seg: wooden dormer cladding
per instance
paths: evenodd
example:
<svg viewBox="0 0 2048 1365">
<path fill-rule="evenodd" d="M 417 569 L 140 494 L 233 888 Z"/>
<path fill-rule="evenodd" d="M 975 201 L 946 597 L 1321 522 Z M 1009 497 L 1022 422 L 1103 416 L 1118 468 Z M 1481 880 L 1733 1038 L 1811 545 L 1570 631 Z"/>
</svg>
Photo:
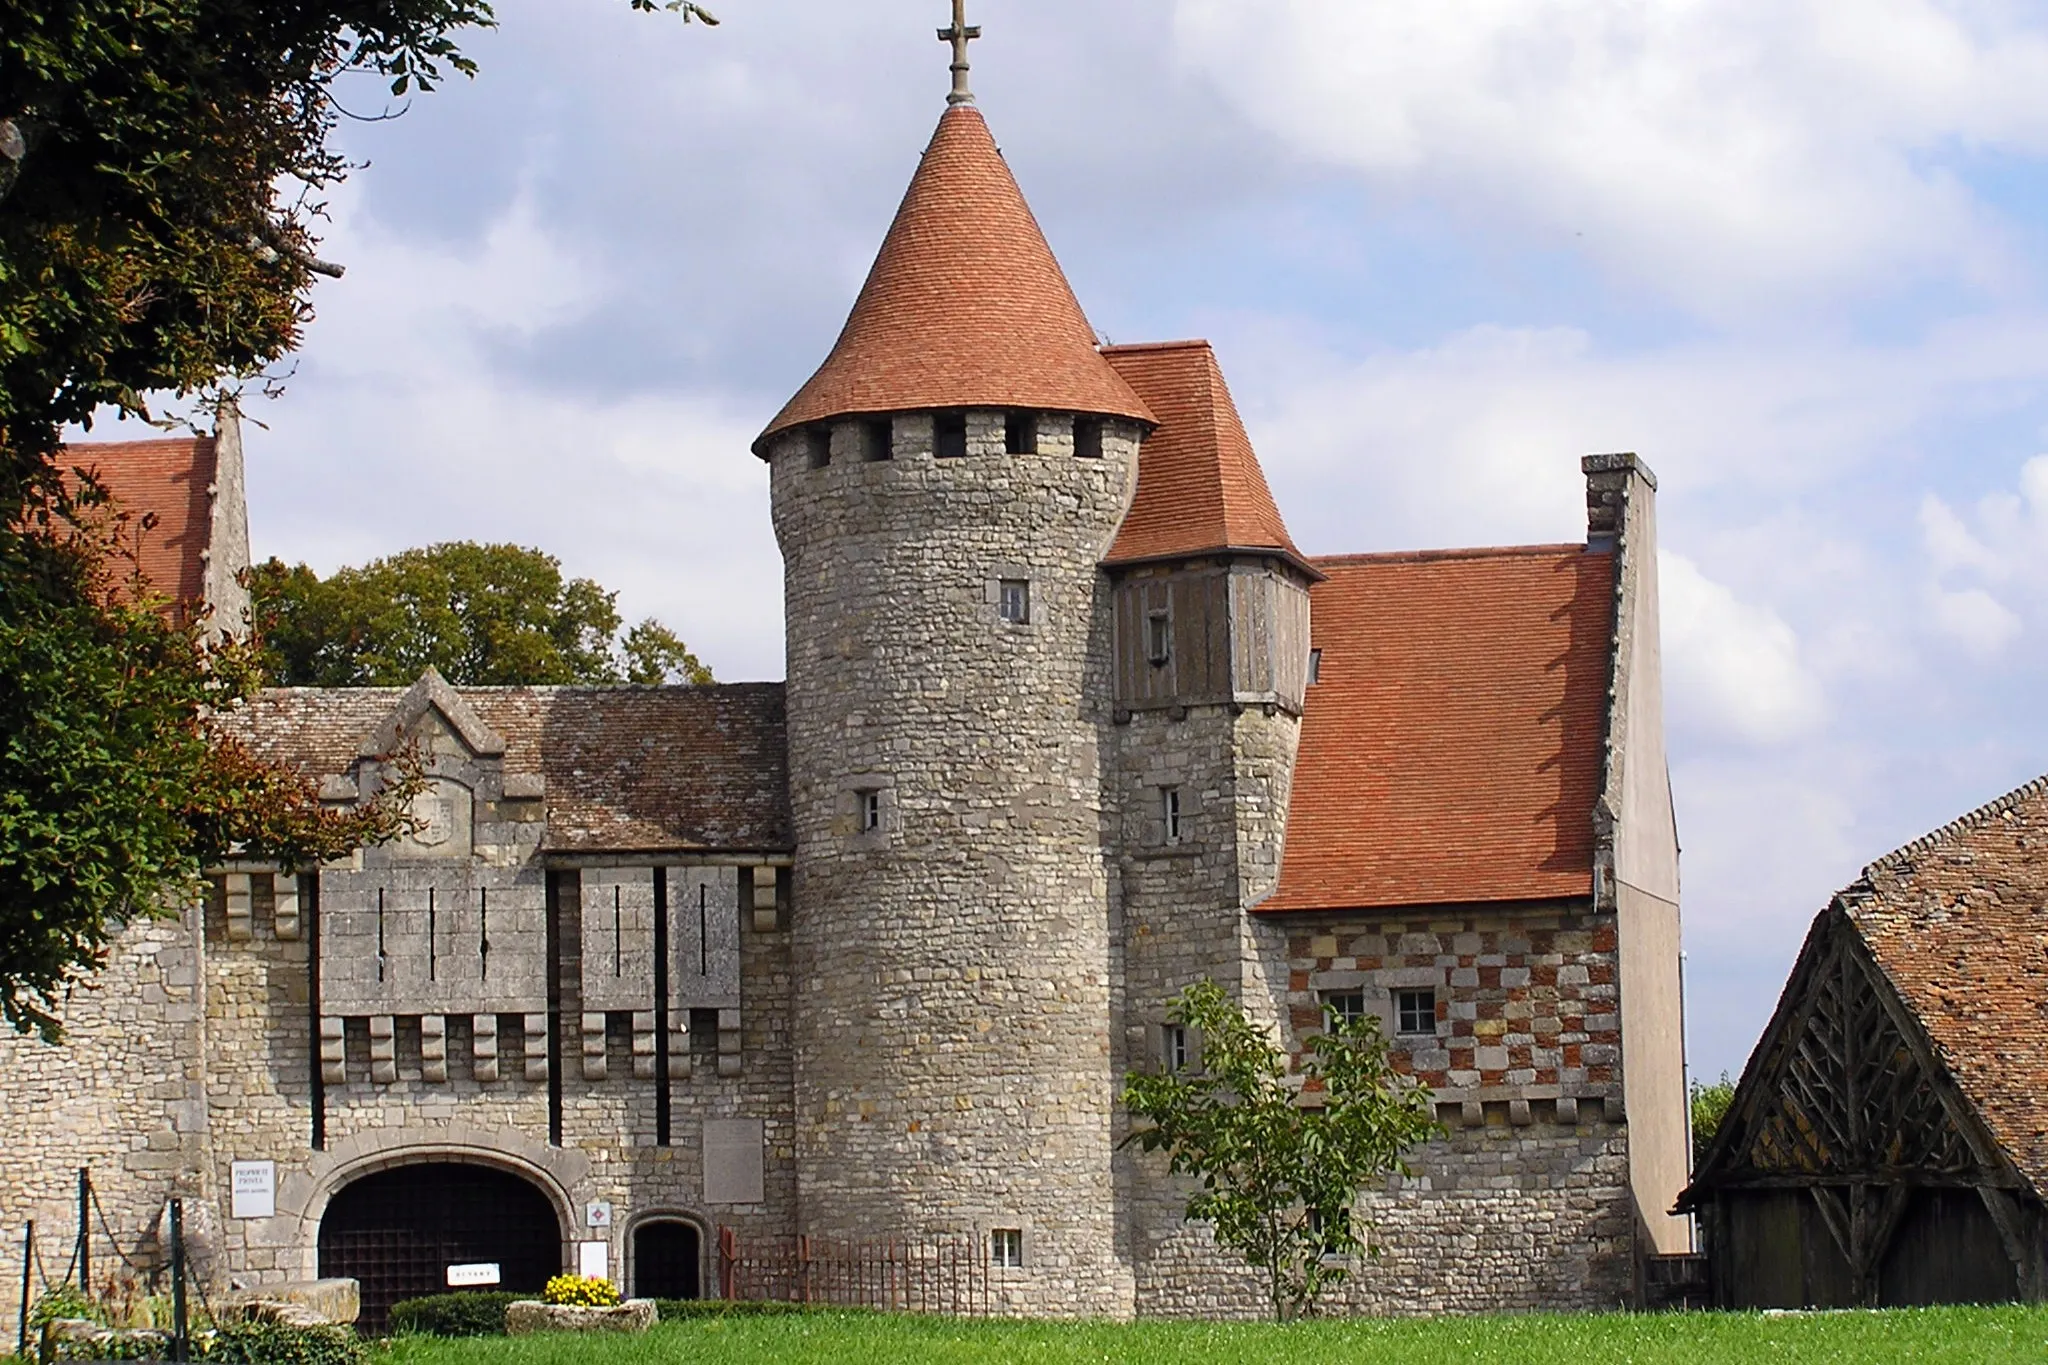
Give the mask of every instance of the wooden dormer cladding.
<svg viewBox="0 0 2048 1365">
<path fill-rule="evenodd" d="M 1271 705 L 1299 714 L 1306 689 L 1309 645 L 1309 607 L 1306 586 L 1278 560 L 1218 559 L 1136 567 L 1119 576 L 1114 591 L 1115 704 L 1124 710 L 1209 704 Z"/>
</svg>

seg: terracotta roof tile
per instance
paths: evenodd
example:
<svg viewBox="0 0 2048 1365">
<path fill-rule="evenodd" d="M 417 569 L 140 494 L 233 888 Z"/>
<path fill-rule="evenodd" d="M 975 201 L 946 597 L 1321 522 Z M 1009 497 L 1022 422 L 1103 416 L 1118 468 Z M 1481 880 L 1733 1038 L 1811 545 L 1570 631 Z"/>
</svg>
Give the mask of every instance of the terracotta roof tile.
<svg viewBox="0 0 2048 1365">
<path fill-rule="evenodd" d="M 1274 549 L 1304 560 L 1290 538 L 1209 342 L 1199 340 L 1106 348 L 1104 356 L 1151 410 L 1161 425 L 1143 442 L 1137 493 L 1106 559 L 1111 564 L 1232 548 Z"/>
<path fill-rule="evenodd" d="M 844 328 L 827 360 L 768 426 L 754 446 L 758 454 L 779 431 L 829 417 L 910 410 L 979 407 L 1065 411 L 1151 420 L 1151 413 L 1097 351 L 1094 333 L 978 110 L 956 105 L 943 116 Z"/>
<path fill-rule="evenodd" d="M 2048 777 L 2035 781 L 1872 864 L 1839 899 L 1873 956 L 1919 1019 L 1945 1066 L 2001 1144 L 2039 1192 L 2048 1193 Z"/>
<path fill-rule="evenodd" d="M 1591 891 L 1592 813 L 1601 777 L 1613 601 L 1613 556 L 1574 545 L 1315 559 L 1328 578 L 1311 590 L 1313 648 L 1321 649 L 1319 681 L 1308 689 L 1279 886 L 1259 911 L 1343 909 L 1586 896 Z"/>
<path fill-rule="evenodd" d="M 792 847 L 781 683 L 634 688 L 457 688 L 457 692 L 505 742 L 505 773 L 541 775 L 545 780 L 546 850 L 569 852 L 632 852 L 666 850 L 782 851 Z M 349 774 L 362 744 L 406 694 L 398 688 L 326 689 L 296 688 L 263 691 L 235 720 L 236 729 L 258 756 L 317 777 Z"/>
<path fill-rule="evenodd" d="M 206 553 L 210 544 L 216 459 L 214 439 L 206 437 L 78 444 L 65 447 L 66 464 L 92 472 L 114 498 L 118 509 L 130 513 L 140 569 L 151 589 L 188 609 L 204 601 Z M 153 528 L 141 526 L 145 514 L 156 518 Z"/>
</svg>

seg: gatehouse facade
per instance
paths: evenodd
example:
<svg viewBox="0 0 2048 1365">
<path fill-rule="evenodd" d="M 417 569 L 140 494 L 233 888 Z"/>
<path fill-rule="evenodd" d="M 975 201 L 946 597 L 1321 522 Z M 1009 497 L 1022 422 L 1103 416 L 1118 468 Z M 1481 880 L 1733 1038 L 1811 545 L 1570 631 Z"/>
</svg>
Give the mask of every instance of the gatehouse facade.
<svg viewBox="0 0 2048 1365">
<path fill-rule="evenodd" d="M 1181 1215 L 1187 1188 L 1130 1147 L 1118 1090 L 1133 1069 L 1199 1065 L 1200 1042 L 1168 1024 L 1168 1001 L 1193 980 L 1215 978 L 1297 1050 L 1328 1008 L 1380 1018 L 1402 1069 L 1430 1084 L 1446 1135 L 1362 1204 L 1382 1250 L 1345 1293 L 1354 1312 L 1595 1308 L 1635 1302 L 1645 1258 L 1687 1249 L 1686 1224 L 1668 1213 L 1687 1173 L 1679 1027 L 1677 854 L 1663 750 L 1652 473 L 1632 455 L 1586 459 L 1587 535 L 1573 544 L 1317 557 L 1294 545 L 1207 343 L 1100 346 L 966 88 L 963 57 L 955 91 L 832 354 L 757 440 L 785 565 L 787 682 L 662 688 L 455 688 L 431 672 L 408 689 L 275 690 L 235 718 L 252 750 L 306 775 L 335 806 L 373 798 L 407 752 L 426 767 L 412 834 L 329 867 L 223 866 L 182 917 L 136 921 L 66 1011 L 67 1043 L 0 1042 L 1 1219 L 68 1231 L 72 1170 L 91 1166 L 115 1239 L 146 1261 L 166 1198 L 188 1199 L 207 1273 L 246 1286 L 346 1273 L 362 1278 L 371 1326 L 396 1295 L 443 1286 L 452 1267 L 491 1262 L 505 1287 L 594 1266 L 639 1293 L 715 1293 L 717 1248 L 820 1241 L 976 1246 L 991 1310 L 1047 1315 L 1258 1314 L 1257 1279 Z M 195 554 L 216 571 L 231 558 L 239 505 L 192 516 Z M 81 447 L 120 494 L 129 447 Z"/>
</svg>

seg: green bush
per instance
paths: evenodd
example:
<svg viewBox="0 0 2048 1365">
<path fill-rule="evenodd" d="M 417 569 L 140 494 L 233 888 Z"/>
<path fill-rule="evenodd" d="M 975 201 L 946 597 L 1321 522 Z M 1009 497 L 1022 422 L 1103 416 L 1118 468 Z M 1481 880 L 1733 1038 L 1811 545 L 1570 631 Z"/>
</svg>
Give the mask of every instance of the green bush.
<svg viewBox="0 0 2048 1365">
<path fill-rule="evenodd" d="M 505 1330 L 505 1310 L 510 1303 L 533 1295 L 499 1291 L 477 1291 L 437 1294 L 403 1300 L 393 1305 L 388 1315 L 392 1333 L 411 1333 L 446 1337 L 501 1336 Z"/>
<path fill-rule="evenodd" d="M 95 1342 L 68 1342 L 60 1344 L 55 1355 L 58 1360 L 122 1361 L 129 1360 L 156 1362 L 170 1359 L 169 1334 L 151 1330 L 134 1332 Z M 194 1359 L 203 1359 L 204 1355 L 195 1349 Z"/>
<path fill-rule="evenodd" d="M 367 1353 L 351 1329 L 329 1326 L 292 1326 L 275 1323 L 247 1322 L 224 1326 L 207 1341 L 201 1359 L 221 1365 L 366 1365 Z"/>
<path fill-rule="evenodd" d="M 74 1284 L 67 1282 L 47 1290 L 36 1299 L 28 1314 L 28 1325 L 33 1330 L 47 1323 L 63 1319 L 87 1320 L 104 1325 L 106 1320 L 105 1312 Z"/>
</svg>

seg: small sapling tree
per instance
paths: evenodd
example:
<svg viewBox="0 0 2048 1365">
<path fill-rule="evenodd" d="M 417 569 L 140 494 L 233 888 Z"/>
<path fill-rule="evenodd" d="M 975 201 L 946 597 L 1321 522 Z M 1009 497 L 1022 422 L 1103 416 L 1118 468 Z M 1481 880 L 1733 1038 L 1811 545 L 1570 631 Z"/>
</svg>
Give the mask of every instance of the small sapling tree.
<svg viewBox="0 0 2048 1365">
<path fill-rule="evenodd" d="M 1361 1189 L 1403 1168 L 1403 1153 L 1438 1133 L 1428 1088 L 1394 1071 L 1378 1021 L 1369 1016 L 1347 1019 L 1327 1009 L 1324 1032 L 1308 1040 L 1299 1079 L 1290 1077 L 1287 1057 L 1268 1030 L 1254 1023 L 1217 983 L 1205 979 L 1177 996 L 1168 1019 L 1199 1039 L 1199 1053 L 1184 1066 L 1129 1076 L 1123 1098 L 1136 1126 L 1127 1141 L 1167 1155 L 1170 1170 L 1200 1182 L 1186 1204 L 1187 1219 L 1212 1223 L 1216 1238 L 1263 1272 L 1274 1318 L 1313 1315 L 1324 1292 L 1348 1278 L 1368 1225 L 1354 1207 Z"/>
</svg>

